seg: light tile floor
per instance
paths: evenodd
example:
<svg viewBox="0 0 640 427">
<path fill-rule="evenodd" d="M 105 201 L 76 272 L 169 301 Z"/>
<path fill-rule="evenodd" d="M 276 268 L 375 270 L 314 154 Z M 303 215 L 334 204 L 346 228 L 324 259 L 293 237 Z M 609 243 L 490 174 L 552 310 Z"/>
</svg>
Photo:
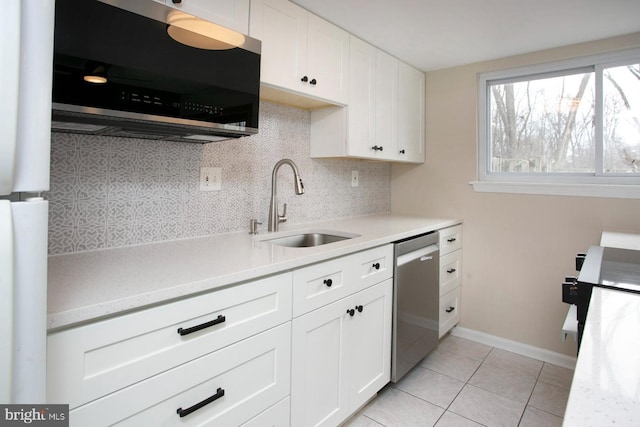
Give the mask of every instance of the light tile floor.
<svg viewBox="0 0 640 427">
<path fill-rule="evenodd" d="M 572 370 L 450 335 L 443 339 L 436 350 L 424 359 L 397 384 L 390 383 L 364 408 L 345 425 L 351 427 L 419 427 L 513 426 L 532 427 L 561 426 L 573 374 Z"/>
</svg>

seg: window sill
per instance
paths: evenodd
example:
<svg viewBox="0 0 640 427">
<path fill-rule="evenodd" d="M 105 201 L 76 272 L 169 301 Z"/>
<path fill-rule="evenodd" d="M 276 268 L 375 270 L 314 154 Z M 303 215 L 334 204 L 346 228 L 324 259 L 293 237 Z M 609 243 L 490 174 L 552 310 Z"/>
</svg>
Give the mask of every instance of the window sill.
<svg viewBox="0 0 640 427">
<path fill-rule="evenodd" d="M 475 192 L 500 193 L 525 194 L 590 197 L 613 198 L 640 199 L 640 185 L 587 184 L 557 183 L 503 182 L 491 181 L 472 181 L 471 183 Z"/>
</svg>

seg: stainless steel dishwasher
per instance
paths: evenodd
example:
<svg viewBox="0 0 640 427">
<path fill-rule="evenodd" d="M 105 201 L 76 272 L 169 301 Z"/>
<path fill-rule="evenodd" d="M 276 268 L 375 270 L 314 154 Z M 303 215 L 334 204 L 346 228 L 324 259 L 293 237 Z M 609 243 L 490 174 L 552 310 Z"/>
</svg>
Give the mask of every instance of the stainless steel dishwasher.
<svg viewBox="0 0 640 427">
<path fill-rule="evenodd" d="M 395 263 L 394 268 L 393 333 L 392 331 L 392 359 L 391 382 L 397 382 L 422 359 L 437 346 L 439 338 L 439 254 L 438 242 L 439 236 L 438 231 L 397 242 L 394 246 Z"/>
</svg>

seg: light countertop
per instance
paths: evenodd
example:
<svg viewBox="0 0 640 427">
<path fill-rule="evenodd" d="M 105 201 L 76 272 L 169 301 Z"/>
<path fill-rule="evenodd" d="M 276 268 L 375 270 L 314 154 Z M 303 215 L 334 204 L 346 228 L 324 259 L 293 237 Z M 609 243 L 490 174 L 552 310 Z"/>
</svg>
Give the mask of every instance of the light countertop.
<svg viewBox="0 0 640 427">
<path fill-rule="evenodd" d="M 594 287 L 587 316 L 579 355 L 577 361 L 563 425 L 569 427 L 637 426 L 640 421 L 640 294 L 625 292 Z"/>
<path fill-rule="evenodd" d="M 246 232 L 227 234 L 54 256 L 49 257 L 48 276 L 48 329 L 57 329 L 160 303 L 244 281 L 382 245 L 405 238 L 458 224 L 461 220 L 428 218 L 394 215 L 374 215 L 287 227 L 281 226 L 280 232 L 251 235 Z M 361 235 L 354 238 L 316 247 L 294 248 L 273 245 L 262 240 L 309 230 L 316 231 L 328 230 Z"/>
</svg>

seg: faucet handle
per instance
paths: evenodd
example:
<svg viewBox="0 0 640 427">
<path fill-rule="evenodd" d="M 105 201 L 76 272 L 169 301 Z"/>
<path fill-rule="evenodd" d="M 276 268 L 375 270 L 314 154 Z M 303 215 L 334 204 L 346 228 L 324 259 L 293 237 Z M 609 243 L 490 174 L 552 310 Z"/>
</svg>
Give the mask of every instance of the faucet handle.
<svg viewBox="0 0 640 427">
<path fill-rule="evenodd" d="M 278 215 L 278 222 L 286 222 L 287 220 L 287 215 L 286 217 L 287 211 L 287 205 L 285 202 L 283 208 L 283 213 L 282 215 Z"/>
</svg>

